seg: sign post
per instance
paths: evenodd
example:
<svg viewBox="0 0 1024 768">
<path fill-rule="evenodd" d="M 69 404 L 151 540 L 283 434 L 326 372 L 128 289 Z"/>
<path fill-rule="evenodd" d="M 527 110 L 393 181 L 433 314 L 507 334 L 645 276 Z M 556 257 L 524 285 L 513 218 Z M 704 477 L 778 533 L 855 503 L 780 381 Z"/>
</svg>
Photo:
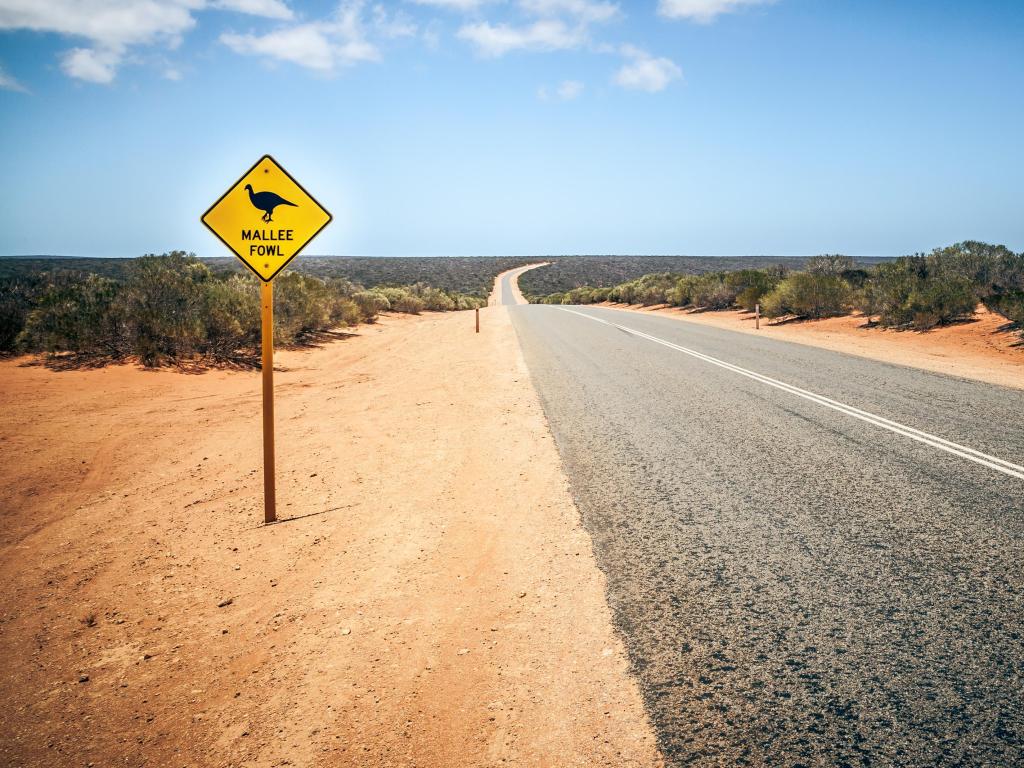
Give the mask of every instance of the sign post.
<svg viewBox="0 0 1024 768">
<path fill-rule="evenodd" d="M 262 391 L 264 482 L 264 523 L 276 522 L 276 484 L 274 434 L 273 363 L 273 281 L 265 281 L 261 283 Z"/>
<path fill-rule="evenodd" d="M 273 280 L 284 268 L 332 219 L 331 214 L 269 155 L 264 155 L 203 214 L 201 221 L 260 279 L 263 430 L 264 498 L 265 523 L 276 522 L 276 494 L 273 383 Z"/>
</svg>

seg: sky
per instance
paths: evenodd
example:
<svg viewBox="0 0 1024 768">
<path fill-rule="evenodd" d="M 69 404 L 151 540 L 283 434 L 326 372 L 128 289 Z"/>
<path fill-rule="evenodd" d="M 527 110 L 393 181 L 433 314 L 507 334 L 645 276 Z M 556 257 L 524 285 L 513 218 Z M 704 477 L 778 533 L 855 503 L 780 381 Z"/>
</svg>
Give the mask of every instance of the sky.
<svg viewBox="0 0 1024 768">
<path fill-rule="evenodd" d="M 902 255 L 974 238 L 1024 251 L 1024 3 L 1019 0 L 405 0 L 386 3 L 279 0 L 0 0 L 0 138 L 8 190 L 0 210 L 0 255 L 130 256 L 180 249 L 210 257 L 229 253 L 200 223 L 199 216 L 263 154 L 270 153 L 333 213 L 334 221 L 307 249 L 308 254 L 379 255 L 691 254 L 696 255 Z"/>
</svg>

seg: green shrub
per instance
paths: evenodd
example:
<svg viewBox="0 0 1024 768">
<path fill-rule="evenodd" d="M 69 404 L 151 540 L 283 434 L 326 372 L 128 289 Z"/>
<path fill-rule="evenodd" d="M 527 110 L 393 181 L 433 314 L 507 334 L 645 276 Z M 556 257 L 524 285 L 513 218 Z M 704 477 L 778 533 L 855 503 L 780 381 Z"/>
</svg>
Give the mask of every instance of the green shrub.
<svg viewBox="0 0 1024 768">
<path fill-rule="evenodd" d="M 848 284 L 836 275 L 817 273 L 798 272 L 791 275 L 784 280 L 770 293 L 764 296 L 762 308 L 765 315 L 769 317 L 793 316 L 814 319 L 844 314 L 851 299 L 851 293 Z"/>
<path fill-rule="evenodd" d="M 378 291 L 358 291 L 352 295 L 352 298 L 358 306 L 364 317 L 367 321 L 372 322 L 380 312 L 385 312 L 391 310 L 391 304 L 387 297 L 382 293 Z"/>
<path fill-rule="evenodd" d="M 967 264 L 974 259 L 959 262 L 958 257 L 933 254 L 927 257 L 918 255 L 900 258 L 892 262 L 880 264 L 858 293 L 856 304 L 868 317 L 878 314 L 881 325 L 896 327 L 913 327 L 922 330 L 968 317 L 973 314 L 977 305 L 980 286 L 971 282 L 965 275 L 969 272 L 979 273 L 979 263 Z"/>
<path fill-rule="evenodd" d="M 274 319 L 275 343 L 287 345 L 295 343 L 313 332 L 327 329 L 331 324 L 331 297 L 324 281 L 292 272 L 286 272 L 276 277 L 274 283 Z"/>
<path fill-rule="evenodd" d="M 163 256 L 148 255 L 135 260 L 129 267 L 127 279 L 118 291 L 111 310 L 114 324 L 123 329 L 129 352 L 138 356 L 145 365 L 158 365 L 170 359 L 191 357 L 200 350 L 206 337 L 204 318 L 206 284 L 214 279 L 209 269 L 193 256 L 177 251 Z"/>
<path fill-rule="evenodd" d="M 1016 291 L 1003 293 L 986 299 L 986 305 L 991 311 L 999 313 L 1024 330 L 1024 291 Z"/>
<path fill-rule="evenodd" d="M 555 304 L 559 305 L 564 303 L 565 293 L 554 293 L 539 297 L 536 301 L 536 303 L 547 304 Z"/>
<path fill-rule="evenodd" d="M 256 280 L 248 275 L 235 275 L 227 279 L 211 281 L 206 285 L 204 326 L 206 331 L 206 339 L 201 352 L 220 358 L 232 358 L 242 349 L 254 349 L 259 345 L 261 332 L 261 318 L 260 289 Z"/>
<path fill-rule="evenodd" d="M 44 276 L 37 277 L 13 277 L 0 279 L 0 353 L 8 353 L 18 350 L 18 340 L 29 314 L 36 305 L 42 288 Z"/>
<path fill-rule="evenodd" d="M 911 316 L 911 324 L 920 331 L 970 317 L 975 312 L 978 302 L 974 287 L 966 278 L 949 276 L 934 278 L 922 281 L 910 295 L 907 309 Z"/>
<path fill-rule="evenodd" d="M 391 300 L 391 307 L 393 311 L 401 313 L 418 314 L 425 309 L 425 304 L 420 298 L 404 292 Z"/>
<path fill-rule="evenodd" d="M 740 270 L 726 273 L 725 282 L 734 297 L 732 302 L 749 311 L 753 311 L 763 296 L 772 291 L 781 280 L 781 276 L 777 276 L 777 271 L 771 272 L 764 270 Z"/>
<path fill-rule="evenodd" d="M 822 275 L 841 276 L 846 272 L 854 270 L 855 266 L 854 260 L 850 257 L 837 254 L 827 254 L 812 257 L 808 259 L 804 268 L 807 273 Z"/>
<path fill-rule="evenodd" d="M 98 276 L 65 273 L 53 275 L 37 300 L 37 306 L 28 313 L 16 342 L 18 346 L 29 351 L 55 352 L 60 351 L 82 352 L 102 350 L 119 356 L 126 351 L 112 317 L 111 308 L 116 297 L 115 282 Z"/>
</svg>

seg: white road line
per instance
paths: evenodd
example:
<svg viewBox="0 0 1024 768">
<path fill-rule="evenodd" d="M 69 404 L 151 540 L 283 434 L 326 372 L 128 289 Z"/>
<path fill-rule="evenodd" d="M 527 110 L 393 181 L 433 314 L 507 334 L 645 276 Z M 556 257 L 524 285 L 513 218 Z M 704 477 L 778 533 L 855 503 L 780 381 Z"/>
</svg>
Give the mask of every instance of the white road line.
<svg viewBox="0 0 1024 768">
<path fill-rule="evenodd" d="M 559 307 L 564 311 L 610 326 L 694 357 L 810 401 L 935 448 L 1020 479 L 1024 479 L 1024 467 L 891 420 L 797 387 L 640 331 L 581 312 Z"/>
</svg>

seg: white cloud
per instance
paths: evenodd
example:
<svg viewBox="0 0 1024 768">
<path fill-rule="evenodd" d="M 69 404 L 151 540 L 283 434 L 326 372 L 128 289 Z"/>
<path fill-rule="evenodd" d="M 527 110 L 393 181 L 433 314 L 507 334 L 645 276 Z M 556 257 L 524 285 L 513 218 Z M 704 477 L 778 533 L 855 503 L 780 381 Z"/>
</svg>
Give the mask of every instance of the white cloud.
<svg viewBox="0 0 1024 768">
<path fill-rule="evenodd" d="M 393 14 L 389 14 L 386 8 L 380 4 L 373 6 L 373 25 L 377 32 L 385 38 L 415 37 L 418 33 L 418 27 L 409 16 L 399 11 Z"/>
<path fill-rule="evenodd" d="M 164 70 L 163 75 L 165 79 L 177 82 L 183 78 L 181 71 L 173 67 L 169 67 Z"/>
<path fill-rule="evenodd" d="M 407 0 L 417 5 L 435 7 L 448 10 L 461 11 L 473 11 L 478 9 L 491 0 Z"/>
<path fill-rule="evenodd" d="M 711 23 L 717 16 L 727 13 L 735 12 L 743 7 L 770 4 L 775 0 L 659 0 L 658 13 L 668 18 L 679 19 L 686 19 L 700 23 Z"/>
<path fill-rule="evenodd" d="M 584 89 L 584 83 L 572 80 L 564 80 L 555 87 L 553 91 L 546 86 L 539 87 L 537 93 L 538 98 L 543 101 L 548 101 L 554 99 L 562 101 L 569 101 L 578 97 Z"/>
<path fill-rule="evenodd" d="M 374 61 L 380 58 L 379 50 L 365 38 L 361 18 L 362 2 L 352 2 L 340 7 L 332 20 L 302 24 L 282 28 L 262 35 L 248 34 L 224 33 L 219 38 L 221 42 L 239 54 L 260 56 L 296 64 L 319 71 L 331 71 L 338 67 L 361 61 Z"/>
<path fill-rule="evenodd" d="M 503 24 L 493 25 L 488 22 L 483 22 L 465 25 L 457 31 L 457 36 L 474 44 L 481 55 L 489 57 L 499 57 L 511 51 L 518 50 L 550 51 L 577 48 L 585 41 L 584 31 L 578 28 L 574 29 L 557 19 L 538 21 L 530 25 L 518 27 Z"/>
<path fill-rule="evenodd" d="M 282 0 L 214 0 L 211 5 L 212 8 L 227 10 L 274 19 L 289 20 L 295 16 L 292 11 Z"/>
<path fill-rule="evenodd" d="M 558 97 L 563 100 L 572 100 L 578 97 L 584 91 L 584 85 L 581 81 L 565 80 L 560 83 L 556 90 Z"/>
<path fill-rule="evenodd" d="M 119 50 L 104 48 L 95 49 L 89 48 L 75 48 L 65 53 L 62 59 L 61 68 L 69 76 L 90 82 L 101 84 L 106 84 L 112 82 L 123 55 Z"/>
<path fill-rule="evenodd" d="M 211 5 L 204 0 L 0 0 L 0 30 L 30 30 L 83 39 L 89 43 L 89 47 L 76 47 L 62 54 L 62 69 L 70 76 L 96 83 L 110 83 L 130 47 L 159 44 L 171 48 L 178 47 L 184 34 L 195 26 L 194 12 L 213 7 L 273 18 L 290 18 L 291 12 L 282 0 L 213 0 Z"/>
<path fill-rule="evenodd" d="M 536 16 L 547 17 L 566 15 L 573 17 L 583 23 L 605 22 L 615 18 L 619 13 L 619 7 L 616 3 L 608 2 L 594 2 L 590 0 L 520 0 L 519 5 L 526 12 Z"/>
<path fill-rule="evenodd" d="M 12 76 L 7 73 L 1 66 L 0 69 L 0 89 L 2 89 L 27 93 L 28 91 L 25 87 Z"/>
<path fill-rule="evenodd" d="M 653 93 L 663 90 L 674 80 L 679 79 L 682 75 L 681 69 L 670 59 L 662 57 L 654 57 L 645 51 L 631 46 L 623 46 L 621 53 L 631 60 L 622 66 L 614 76 L 614 82 L 624 88 L 645 91 Z"/>
</svg>

